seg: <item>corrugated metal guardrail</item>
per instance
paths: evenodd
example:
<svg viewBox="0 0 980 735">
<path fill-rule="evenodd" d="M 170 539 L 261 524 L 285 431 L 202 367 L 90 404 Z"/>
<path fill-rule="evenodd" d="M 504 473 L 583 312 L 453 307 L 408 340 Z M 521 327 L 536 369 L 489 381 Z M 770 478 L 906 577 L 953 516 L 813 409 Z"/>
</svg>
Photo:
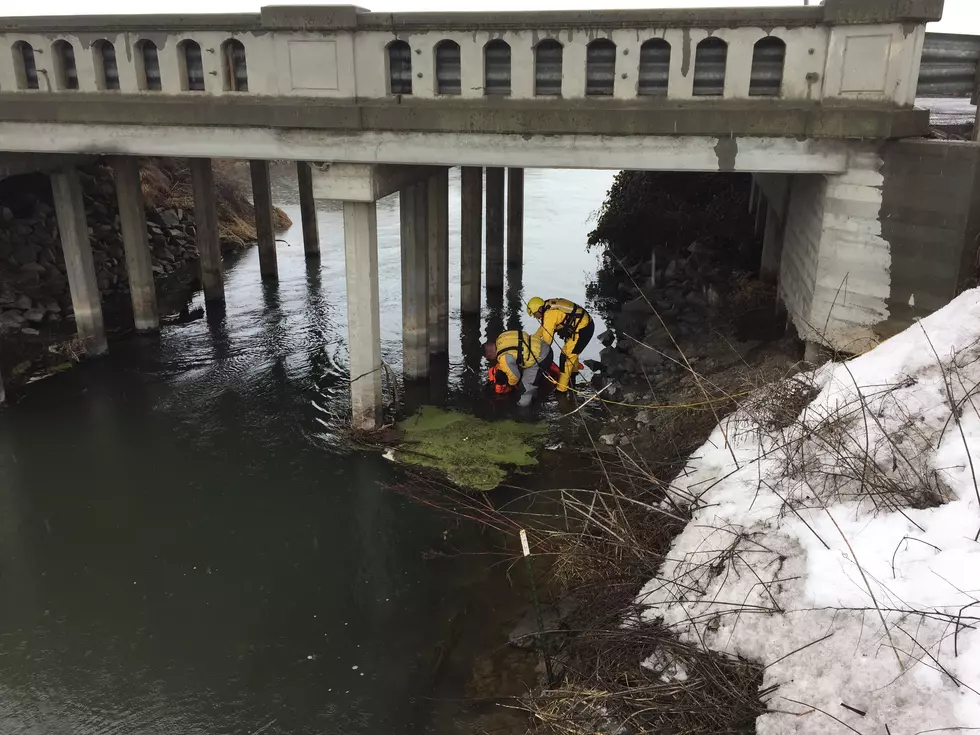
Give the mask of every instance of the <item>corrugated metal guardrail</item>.
<svg viewBox="0 0 980 735">
<path fill-rule="evenodd" d="M 932 33 L 927 33 L 924 44 L 917 90 L 917 97 L 972 98 L 976 90 L 978 63 L 980 59 L 980 36 Z"/>
</svg>

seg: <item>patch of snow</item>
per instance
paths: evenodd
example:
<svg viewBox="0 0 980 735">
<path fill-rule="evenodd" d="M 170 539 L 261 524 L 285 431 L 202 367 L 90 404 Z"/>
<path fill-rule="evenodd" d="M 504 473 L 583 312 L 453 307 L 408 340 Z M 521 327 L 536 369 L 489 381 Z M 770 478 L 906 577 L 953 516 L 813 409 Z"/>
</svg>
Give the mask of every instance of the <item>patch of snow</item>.
<svg viewBox="0 0 980 735">
<path fill-rule="evenodd" d="M 980 496 L 973 468 L 980 472 L 980 292 L 971 289 L 943 309 L 863 355 L 845 363 L 827 365 L 808 376 L 819 392 L 789 427 L 773 427 L 758 410 L 743 408 L 722 422 L 672 485 L 673 500 L 693 507 L 693 519 L 676 539 L 657 577 L 646 584 L 639 596 L 647 620 L 660 619 L 684 640 L 764 665 L 763 688 L 779 685 L 767 698 L 771 710 L 756 721 L 759 735 L 846 731 L 834 718 L 861 733 L 913 733 L 944 728 L 980 728 L 980 543 Z M 668 663 L 653 657 L 643 665 L 679 679 Z"/>
</svg>

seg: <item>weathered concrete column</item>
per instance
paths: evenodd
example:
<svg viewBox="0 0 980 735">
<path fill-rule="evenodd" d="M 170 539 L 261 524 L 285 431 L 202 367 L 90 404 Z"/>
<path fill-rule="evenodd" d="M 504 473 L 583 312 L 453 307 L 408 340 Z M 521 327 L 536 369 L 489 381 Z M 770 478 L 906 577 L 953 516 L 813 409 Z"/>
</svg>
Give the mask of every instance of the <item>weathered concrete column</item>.
<svg viewBox="0 0 980 735">
<path fill-rule="evenodd" d="M 316 207 L 313 191 L 311 164 L 305 161 L 297 161 L 296 165 L 305 255 L 309 257 L 320 257 L 320 247 Z"/>
<path fill-rule="evenodd" d="M 483 171 L 477 167 L 461 167 L 461 240 L 460 263 L 460 288 L 461 312 L 465 315 L 480 314 L 482 297 L 481 283 L 482 279 L 483 193 Z"/>
<path fill-rule="evenodd" d="M 779 274 L 783 243 L 783 229 L 780 218 L 772 204 L 766 204 L 768 208 L 766 220 L 760 268 L 760 280 L 769 283 L 776 283 Z"/>
<path fill-rule="evenodd" d="M 376 206 L 374 202 L 348 202 L 343 203 L 348 315 L 348 331 L 352 416 L 353 427 L 372 431 L 382 424 L 382 360 L 381 353 Z"/>
<path fill-rule="evenodd" d="M 428 181 L 407 186 L 400 191 L 402 295 L 403 366 L 406 380 L 413 380 L 427 377 L 429 367 L 428 320 L 429 279 L 428 216 Z"/>
<path fill-rule="evenodd" d="M 135 328 L 139 331 L 154 331 L 160 328 L 151 254 L 148 240 L 144 201 L 142 195 L 138 159 L 131 156 L 118 156 L 111 159 L 117 196 L 121 228 L 131 295 Z"/>
<path fill-rule="evenodd" d="M 250 160 L 250 169 L 253 200 L 258 243 L 261 278 L 265 280 L 277 280 L 278 273 L 275 236 L 273 224 L 273 211 L 269 162 L 265 160 Z"/>
<path fill-rule="evenodd" d="M 504 285 L 504 168 L 486 168 L 486 286 L 489 291 L 502 290 Z"/>
<path fill-rule="evenodd" d="M 101 296 L 98 286 L 85 213 L 82 189 L 77 170 L 71 167 L 51 175 L 52 190 L 74 312 L 78 337 L 84 342 L 87 354 L 91 356 L 103 355 L 108 350 L 101 303 Z"/>
<path fill-rule="evenodd" d="M 524 214 L 524 168 L 510 168 L 506 171 L 508 175 L 507 210 L 507 264 L 510 269 L 522 268 L 524 256 L 523 252 Z"/>
<path fill-rule="evenodd" d="M 431 355 L 445 355 L 449 348 L 449 192 L 448 169 L 442 169 L 428 180 L 428 234 L 429 260 L 428 337 L 429 351 Z"/>
<path fill-rule="evenodd" d="M 220 247 L 214 189 L 213 173 L 211 159 L 205 158 L 193 158 L 188 161 L 191 172 L 195 206 L 196 240 L 200 256 L 201 276 L 205 300 L 209 302 L 224 302 L 223 271 Z"/>
</svg>

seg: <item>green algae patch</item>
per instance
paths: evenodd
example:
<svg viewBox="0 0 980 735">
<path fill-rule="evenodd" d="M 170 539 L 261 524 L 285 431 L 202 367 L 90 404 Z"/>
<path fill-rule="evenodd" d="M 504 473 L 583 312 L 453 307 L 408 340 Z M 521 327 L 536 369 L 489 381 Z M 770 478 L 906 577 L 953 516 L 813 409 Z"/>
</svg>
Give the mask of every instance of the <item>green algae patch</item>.
<svg viewBox="0 0 980 735">
<path fill-rule="evenodd" d="M 422 407 L 419 412 L 399 423 L 397 427 L 403 439 L 396 449 L 397 459 L 408 464 L 428 467 L 442 472 L 456 485 L 481 491 L 492 490 L 505 480 L 510 467 L 525 468 L 537 464 L 534 453 L 547 434 L 547 426 L 541 423 L 526 423 L 507 420 L 487 421 L 463 413 L 448 411 L 434 407 Z"/>
</svg>

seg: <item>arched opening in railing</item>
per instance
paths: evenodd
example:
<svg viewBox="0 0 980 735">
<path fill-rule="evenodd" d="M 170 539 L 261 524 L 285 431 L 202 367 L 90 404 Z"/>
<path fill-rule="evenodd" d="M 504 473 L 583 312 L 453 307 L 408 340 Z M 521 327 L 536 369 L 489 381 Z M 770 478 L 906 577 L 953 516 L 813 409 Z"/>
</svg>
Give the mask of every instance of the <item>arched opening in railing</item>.
<svg viewBox="0 0 980 735">
<path fill-rule="evenodd" d="M 562 69 L 563 47 L 561 43 L 553 39 L 544 39 L 538 43 L 535 49 L 535 64 L 534 95 L 539 96 L 560 96 L 562 91 Z"/>
<path fill-rule="evenodd" d="M 669 43 L 662 39 L 650 39 L 642 44 L 640 51 L 639 74 L 637 91 L 640 96 L 666 96 L 668 92 L 669 72 L 671 49 Z"/>
<path fill-rule="evenodd" d="M 178 45 L 178 56 L 180 68 L 182 91 L 204 91 L 205 85 L 202 54 L 200 45 L 196 41 L 190 40 L 183 40 Z"/>
<path fill-rule="evenodd" d="M 511 47 L 504 40 L 496 39 L 487 43 L 484 48 L 484 95 L 492 95 L 507 96 L 511 94 Z"/>
<path fill-rule="evenodd" d="M 754 47 L 749 96 L 780 96 L 786 51 L 786 43 L 781 39 L 774 36 L 769 36 L 758 41 Z"/>
<path fill-rule="evenodd" d="M 727 57 L 727 43 L 720 38 L 710 37 L 699 42 L 696 50 L 694 71 L 693 92 L 694 96 L 723 96 L 724 88 Z"/>
<path fill-rule="evenodd" d="M 587 45 L 586 72 L 586 96 L 612 96 L 614 92 L 616 55 L 616 45 L 610 39 L 596 39 Z"/>
<path fill-rule="evenodd" d="M 147 39 L 140 39 L 135 46 L 138 81 L 140 89 L 146 91 L 159 91 L 163 88 L 157 48 L 154 42 Z"/>
<path fill-rule="evenodd" d="M 106 40 L 102 39 L 96 41 L 93 45 L 93 50 L 96 74 L 96 85 L 99 90 L 120 90 L 118 69 L 115 51 L 113 44 Z"/>
<path fill-rule="evenodd" d="M 236 39 L 227 39 L 220 47 L 224 90 L 234 92 L 248 92 L 249 90 L 245 47 L 242 42 Z"/>
<path fill-rule="evenodd" d="M 436 93 L 446 95 L 461 95 L 461 72 L 460 47 L 456 42 L 449 40 L 443 40 L 436 45 L 435 50 L 436 80 Z"/>
<path fill-rule="evenodd" d="M 25 41 L 17 41 L 12 47 L 13 59 L 18 88 L 25 90 L 39 90 L 37 71 L 33 47 Z"/>
<path fill-rule="evenodd" d="M 55 63 L 55 76 L 58 89 L 67 90 L 77 90 L 79 85 L 76 62 L 73 48 L 71 44 L 64 40 L 58 40 L 52 46 L 52 52 Z"/>
<path fill-rule="evenodd" d="M 412 69 L 411 48 L 407 42 L 400 40 L 395 40 L 388 44 L 387 50 L 389 93 L 393 95 L 412 95 Z"/>
</svg>

